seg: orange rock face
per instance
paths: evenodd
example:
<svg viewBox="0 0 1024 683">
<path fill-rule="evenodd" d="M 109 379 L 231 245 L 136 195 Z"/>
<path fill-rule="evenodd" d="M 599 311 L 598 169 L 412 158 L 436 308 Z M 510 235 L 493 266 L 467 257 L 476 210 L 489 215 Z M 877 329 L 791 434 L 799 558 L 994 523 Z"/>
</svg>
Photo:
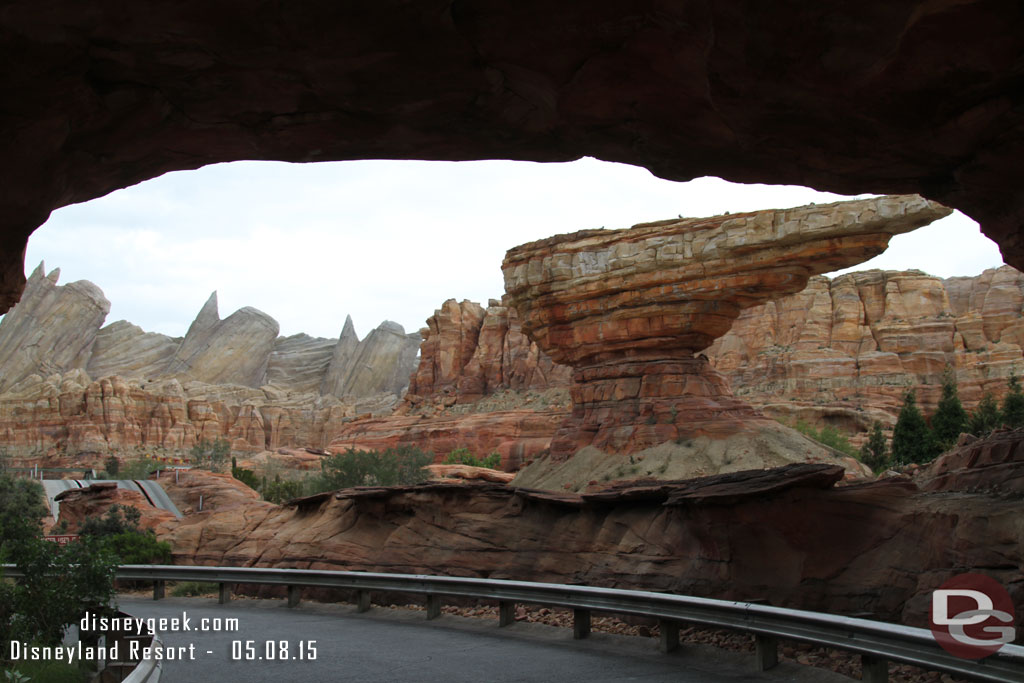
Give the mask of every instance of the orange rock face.
<svg viewBox="0 0 1024 683">
<path fill-rule="evenodd" d="M 725 382 L 697 353 L 728 332 L 742 310 L 803 289 L 812 275 L 854 265 L 882 252 L 892 235 L 913 230 L 949 213 L 948 209 L 914 196 L 901 196 L 708 218 L 664 221 L 616 231 L 594 230 L 553 237 L 509 250 L 503 265 L 508 302 L 519 312 L 523 329 L 554 361 L 573 366 L 573 412 L 551 443 L 552 459 L 565 459 L 587 444 L 613 452 L 631 452 L 719 428 L 735 432 L 738 424 L 764 420 L 748 404 L 734 399 Z"/>
<path fill-rule="evenodd" d="M 835 487 L 843 471 L 835 466 L 800 464 L 782 468 L 732 473 L 688 481 L 634 483 L 588 494 L 557 494 L 483 482 L 352 489 L 305 498 L 286 508 L 260 503 L 186 517 L 163 525 L 157 534 L 172 544 L 176 563 L 422 573 L 635 588 L 740 600 L 767 598 L 775 605 L 840 613 L 871 612 L 877 618 L 925 626 L 932 591 L 953 574 L 981 569 L 1008 587 L 1017 605 L 1024 597 L 1019 568 L 1024 561 L 1019 499 L 976 492 L 953 495 L 919 491 L 912 481 L 898 479 Z M 1007 468 L 1023 469 L 1019 458 Z"/>
<path fill-rule="evenodd" d="M 477 456 L 485 456 L 497 451 L 501 456 L 501 467 L 505 470 L 514 470 L 548 449 L 552 436 L 568 414 L 563 410 L 514 410 L 432 417 L 417 415 L 362 419 L 350 422 L 343 426 L 341 434 L 330 443 L 329 451 L 342 452 L 347 449 L 380 450 L 401 446 L 411 446 L 434 453 L 437 463 L 453 450 L 465 447 Z"/>
<path fill-rule="evenodd" d="M 66 491 L 58 496 L 60 521 L 66 522 L 69 533 L 74 533 L 87 517 L 102 517 L 112 505 L 131 506 L 140 511 L 139 526 L 144 529 L 154 529 L 163 523 L 177 520 L 171 512 L 155 507 L 141 494 L 135 491 L 117 488 L 116 483 L 100 483 L 85 488 Z"/>
<path fill-rule="evenodd" d="M 1001 397 L 1011 372 L 1020 374 L 1024 357 L 1024 274 L 1006 265 L 974 277 L 960 277 L 943 280 L 920 272 L 870 271 L 846 274 L 832 280 L 815 276 L 800 293 L 744 311 L 729 332 L 705 351 L 717 370 L 726 376 L 737 395 L 776 417 L 787 420 L 801 419 L 818 426 L 830 425 L 851 432 L 867 430 L 875 419 L 892 425 L 908 388 L 916 388 L 920 404 L 927 415 L 933 411 L 940 396 L 941 374 L 948 363 L 956 371 L 961 401 L 970 409 L 988 392 Z"/>
<path fill-rule="evenodd" d="M 451 298 L 427 320 L 428 327 L 421 330 L 420 364 L 410 379 L 410 384 L 401 413 L 432 403 L 440 407 L 473 402 L 484 396 L 504 390 L 522 391 L 533 390 L 542 391 L 551 387 L 568 385 L 571 368 L 556 364 L 523 334 L 516 310 L 492 299 L 486 309 L 471 301 L 457 302 Z"/>
</svg>

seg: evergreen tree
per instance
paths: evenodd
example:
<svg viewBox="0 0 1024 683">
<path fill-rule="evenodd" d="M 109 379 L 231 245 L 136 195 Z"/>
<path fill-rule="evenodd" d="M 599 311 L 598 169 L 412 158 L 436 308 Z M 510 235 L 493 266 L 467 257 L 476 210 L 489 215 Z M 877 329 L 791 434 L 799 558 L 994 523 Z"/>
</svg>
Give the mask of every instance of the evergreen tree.
<svg viewBox="0 0 1024 683">
<path fill-rule="evenodd" d="M 934 439 L 933 434 L 916 404 L 916 393 L 911 389 L 905 396 L 904 402 L 893 431 L 892 442 L 892 460 L 894 465 L 904 465 L 912 463 L 925 463 L 934 458 L 941 451 Z"/>
<path fill-rule="evenodd" d="M 882 424 L 878 421 L 874 421 L 873 428 L 868 440 L 862 447 L 860 452 L 862 462 L 872 468 L 873 471 L 878 472 L 886 468 L 889 464 L 889 456 L 886 438 L 882 430 Z"/>
<path fill-rule="evenodd" d="M 951 367 L 947 365 L 943 373 L 942 390 L 942 396 L 938 404 L 936 412 L 932 417 L 931 425 L 935 440 L 941 449 L 945 450 L 953 446 L 962 432 L 967 428 L 968 416 L 958 397 L 956 377 Z"/>
<path fill-rule="evenodd" d="M 1024 427 L 1024 391 L 1022 391 L 1019 381 L 1015 374 L 1010 375 L 1008 385 L 1008 392 L 1004 399 L 1002 411 L 1002 422 L 1007 426 L 1013 428 Z"/>
<path fill-rule="evenodd" d="M 967 428 L 970 434 L 980 437 L 985 437 L 1002 424 L 1002 415 L 997 402 L 991 393 L 986 392 L 970 417 Z"/>
</svg>

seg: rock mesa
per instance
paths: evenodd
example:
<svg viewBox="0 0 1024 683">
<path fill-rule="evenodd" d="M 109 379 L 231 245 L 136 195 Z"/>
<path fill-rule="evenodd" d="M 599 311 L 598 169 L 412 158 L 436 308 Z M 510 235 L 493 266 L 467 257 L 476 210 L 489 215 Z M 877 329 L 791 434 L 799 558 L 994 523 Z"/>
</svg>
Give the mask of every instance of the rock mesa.
<svg viewBox="0 0 1024 683">
<path fill-rule="evenodd" d="M 813 275 L 855 265 L 882 252 L 893 235 L 916 229 L 950 213 L 946 208 L 916 196 L 899 196 L 696 219 L 678 219 L 638 225 L 628 230 L 591 230 L 562 235 L 516 247 L 507 253 L 503 266 L 508 302 L 518 310 L 523 331 L 556 362 L 573 366 L 572 415 L 560 428 L 551 445 L 551 460 L 564 460 L 589 444 L 605 452 L 632 453 L 669 441 L 707 435 L 727 435 L 761 426 L 770 429 L 769 420 L 732 395 L 725 381 L 698 352 L 729 331 L 742 310 L 802 290 Z"/>
</svg>

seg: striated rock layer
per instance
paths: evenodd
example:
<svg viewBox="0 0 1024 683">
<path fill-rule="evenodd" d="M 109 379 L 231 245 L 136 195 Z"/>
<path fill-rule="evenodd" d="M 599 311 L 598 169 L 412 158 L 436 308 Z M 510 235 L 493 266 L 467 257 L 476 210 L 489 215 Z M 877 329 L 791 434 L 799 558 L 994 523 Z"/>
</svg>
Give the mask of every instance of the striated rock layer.
<svg viewBox="0 0 1024 683">
<path fill-rule="evenodd" d="M 924 412 L 933 413 L 940 395 L 941 374 L 947 365 L 955 368 L 961 401 L 970 409 L 988 392 L 1001 397 L 1010 373 L 1024 374 L 1024 275 L 1008 265 L 976 276 L 941 279 L 918 272 L 870 271 L 847 274 L 832 279 L 813 277 L 804 291 L 743 311 L 730 331 L 705 351 L 715 368 L 727 378 L 735 394 L 773 416 L 789 421 L 802 420 L 817 426 L 833 426 L 848 432 L 867 431 L 875 419 L 893 425 L 906 391 L 915 387 Z"/>
<path fill-rule="evenodd" d="M 215 292 L 206 302 L 182 339 L 144 331 L 122 320 L 102 327 L 110 305 L 97 286 L 85 281 L 58 286 L 59 270 L 46 275 L 42 263 L 30 277 L 23 301 L 0 320 L 0 444 L 14 455 L 104 454 L 129 449 L 187 451 L 200 440 L 228 439 L 235 450 L 255 452 L 287 446 L 325 448 L 347 420 L 359 414 L 389 412 L 405 387 L 414 364 L 419 335 L 406 335 L 399 325 L 386 321 L 360 341 L 349 318 L 338 342 L 301 335 L 278 337 L 278 324 L 266 314 L 247 306 L 221 321 Z"/>
<path fill-rule="evenodd" d="M 510 249 L 503 264 L 508 302 L 518 310 L 524 332 L 555 361 L 573 366 L 573 414 L 560 428 L 551 445 L 551 460 L 564 460 L 590 444 L 605 452 L 632 453 L 674 440 L 705 436 L 724 436 L 768 426 L 769 422 L 748 404 L 733 397 L 725 381 L 698 352 L 728 331 L 742 310 L 803 289 L 811 275 L 854 265 L 882 252 L 892 235 L 913 230 L 949 213 L 948 209 L 912 195 L 695 219 L 680 219 L 640 225 L 628 230 L 590 230 L 555 237 Z"/>
<path fill-rule="evenodd" d="M 126 6 L 53 0 L 43 12 L 36 3 L 11 3 L 0 16 L 7 68 L 0 72 L 5 105 L 0 122 L 0 159 L 5 160 L 0 191 L 0 312 L 16 302 L 24 284 L 23 255 L 28 237 L 55 208 L 88 200 L 168 172 L 243 158 L 301 162 L 354 159 L 514 159 L 553 162 L 589 157 L 637 165 L 673 181 L 711 175 L 734 181 L 808 185 L 845 194 L 919 192 L 978 218 L 1010 263 L 1024 269 L 1024 203 L 1019 186 L 1024 134 L 1024 110 L 1018 105 L 1024 48 L 1024 11 L 1017 2 L 942 2 L 938 1 L 766 3 L 762 0 L 691 2 L 584 0 L 452 3 L 369 0 L 247 4 L 244 11 L 226 0 L 132 3 Z"/>
<path fill-rule="evenodd" d="M 1019 501 L 985 493 L 926 493 L 904 478 L 834 488 L 843 471 L 835 466 L 802 464 L 768 471 L 743 472 L 688 481 L 635 483 L 584 495 L 548 493 L 489 483 L 434 484 L 393 488 L 360 488 L 316 495 L 284 508 L 263 505 L 193 516 L 161 525 L 158 535 L 172 544 L 176 563 L 192 564 L 313 568 L 440 574 L 648 589 L 728 599 L 765 599 L 776 605 L 840 613 L 863 613 L 920 626 L 926 625 L 930 592 L 953 574 L 980 569 L 1006 586 L 1018 605 L 1024 598 L 1024 584 L 1018 571 L 1024 560 Z"/>
</svg>

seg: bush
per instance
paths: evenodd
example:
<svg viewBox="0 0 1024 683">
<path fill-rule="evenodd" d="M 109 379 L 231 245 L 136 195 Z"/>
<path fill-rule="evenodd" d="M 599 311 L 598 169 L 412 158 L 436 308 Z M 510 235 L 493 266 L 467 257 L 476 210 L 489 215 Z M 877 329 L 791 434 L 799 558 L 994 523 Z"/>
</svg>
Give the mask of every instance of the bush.
<svg viewBox="0 0 1024 683">
<path fill-rule="evenodd" d="M 116 505 L 111 506 L 102 518 L 89 517 L 84 520 L 79 529 L 80 536 L 97 538 L 118 560 L 118 564 L 139 564 L 168 563 L 171 557 L 171 548 L 167 542 L 158 541 L 152 531 L 144 531 L 139 528 L 140 512 L 135 507 Z"/>
<path fill-rule="evenodd" d="M 41 518 L 49 513 L 44 502 L 45 496 L 42 485 L 35 480 L 16 478 L 10 475 L 0 475 L 0 550 L 7 542 L 31 538 L 39 535 L 42 529 Z"/>
<path fill-rule="evenodd" d="M 225 439 L 219 438 L 213 441 L 203 439 L 191 449 L 191 455 L 197 466 L 212 471 L 221 471 L 227 462 L 230 455 L 230 443 Z"/>
<path fill-rule="evenodd" d="M 289 500 L 303 496 L 305 492 L 306 488 L 303 481 L 287 480 L 283 480 L 277 475 L 274 480 L 268 482 L 264 476 L 261 489 L 264 500 L 277 504 L 281 504 Z M 321 490 L 329 490 L 325 488 Z"/>
<path fill-rule="evenodd" d="M 858 453 L 846 437 L 841 431 L 834 427 L 825 425 L 821 430 L 817 430 L 802 420 L 797 422 L 795 429 L 800 432 L 819 443 L 851 457 L 857 457 Z"/>
<path fill-rule="evenodd" d="M 0 560 L 13 563 L 25 574 L 17 583 L 0 582 L 0 640 L 8 641 L 15 640 L 43 645 L 55 645 L 60 643 L 66 626 L 79 620 L 83 612 L 108 613 L 107 606 L 114 596 L 113 582 L 117 561 L 111 552 L 96 539 L 82 538 L 63 547 L 37 537 L 6 543 L 0 553 Z M 8 654 L 5 648 L 0 654 L 0 661 Z"/>
<path fill-rule="evenodd" d="M 428 475 L 422 468 L 433 461 L 433 455 L 412 447 L 399 447 L 382 452 L 348 449 L 345 453 L 333 455 L 321 461 L 321 473 L 320 490 L 331 490 L 365 485 L 378 486 L 391 486 L 415 484 L 426 480 Z"/>
<path fill-rule="evenodd" d="M 237 460 L 232 456 L 232 468 L 231 472 L 233 477 L 255 491 L 261 491 L 261 483 L 254 471 L 247 469 L 237 467 Z"/>
<path fill-rule="evenodd" d="M 179 583 L 172 588 L 170 592 L 173 597 L 193 597 L 212 594 L 218 592 L 219 587 L 217 583 L 209 582 L 188 581 Z"/>
<path fill-rule="evenodd" d="M 113 455 L 104 460 L 104 468 L 108 479 L 116 479 L 120 469 L 120 461 L 117 457 Z"/>
<path fill-rule="evenodd" d="M 443 464 L 462 464 L 477 467 L 483 467 L 493 469 L 497 469 L 500 467 L 501 455 L 495 451 L 485 458 L 481 459 L 476 456 L 466 447 L 460 447 L 450 452 L 443 460 Z"/>
</svg>

